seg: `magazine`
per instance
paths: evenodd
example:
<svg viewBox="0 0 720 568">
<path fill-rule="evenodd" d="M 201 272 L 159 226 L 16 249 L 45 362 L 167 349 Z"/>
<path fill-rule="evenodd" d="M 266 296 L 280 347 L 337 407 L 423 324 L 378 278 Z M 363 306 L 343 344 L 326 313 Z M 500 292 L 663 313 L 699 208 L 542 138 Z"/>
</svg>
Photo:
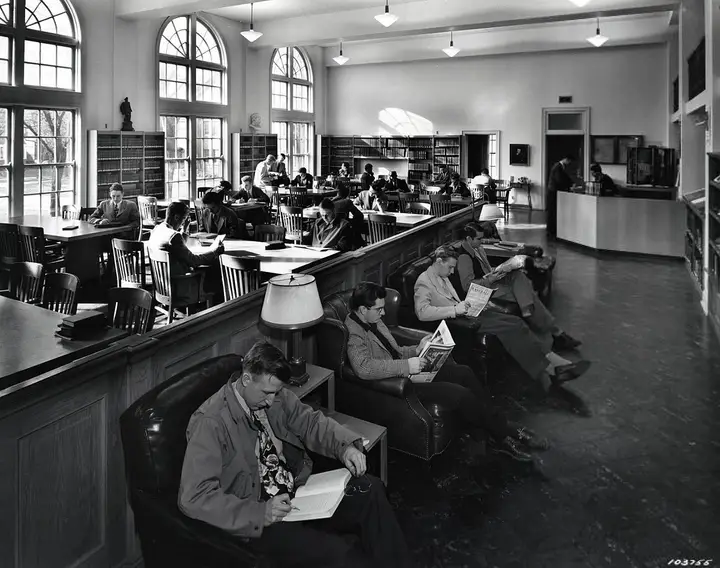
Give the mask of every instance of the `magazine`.
<svg viewBox="0 0 720 568">
<path fill-rule="evenodd" d="M 465 299 L 470 305 L 468 316 L 473 317 L 477 317 L 485 308 L 489 302 L 494 290 L 483 286 L 473 282 L 470 286 Z"/>
<path fill-rule="evenodd" d="M 420 383 L 431 382 L 451 353 L 455 345 L 451 334 L 445 321 L 443 320 L 424 347 L 419 356 L 426 361 L 426 368 L 420 373 L 409 376 L 412 382 Z"/>
</svg>

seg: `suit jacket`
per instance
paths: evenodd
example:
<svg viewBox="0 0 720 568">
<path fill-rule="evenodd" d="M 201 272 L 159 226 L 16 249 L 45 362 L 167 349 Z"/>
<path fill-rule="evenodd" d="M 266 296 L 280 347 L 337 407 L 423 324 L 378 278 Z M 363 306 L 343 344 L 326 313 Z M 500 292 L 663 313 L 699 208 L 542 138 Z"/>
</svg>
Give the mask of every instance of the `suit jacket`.
<svg viewBox="0 0 720 568">
<path fill-rule="evenodd" d="M 375 180 L 375 176 L 365 171 L 361 176 L 361 189 L 365 191 L 369 189 Z"/>
<path fill-rule="evenodd" d="M 217 214 L 213 214 L 208 207 L 204 207 L 202 211 L 202 220 L 203 228 L 208 232 L 220 234 L 225 234 L 231 238 L 247 239 L 248 235 L 244 224 L 241 224 L 236 214 L 227 207 L 223 206 Z"/>
<path fill-rule="evenodd" d="M 416 346 L 399 346 L 382 320 L 377 325 L 378 330 L 401 355 L 402 359 L 393 359 L 391 354 L 374 334 L 366 330 L 356 322 L 349 315 L 344 322 L 349 334 L 347 349 L 348 358 L 351 368 L 360 379 L 367 380 L 377 380 L 400 376 L 410 376 L 408 359 L 417 356 Z"/>
<path fill-rule="evenodd" d="M 416 315 L 420 321 L 435 321 L 450 318 L 456 318 L 455 307 L 461 301 L 448 278 L 442 278 L 437 275 L 433 265 L 418 277 L 414 287 L 414 304 Z"/>
<path fill-rule="evenodd" d="M 336 214 L 342 216 L 346 219 L 350 220 L 350 215 L 352 218 L 352 223 L 362 222 L 364 217 L 363 213 L 358 209 L 351 199 L 336 197 L 332 200 L 335 206 L 335 210 Z"/>
<path fill-rule="evenodd" d="M 383 189 L 385 192 L 392 191 L 397 191 L 406 193 L 410 191 L 407 183 L 405 180 L 398 178 L 394 181 L 390 177 L 387 181 Z"/>
<path fill-rule="evenodd" d="M 372 196 L 368 193 L 370 192 L 366 190 L 360 192 L 354 201 L 354 205 L 365 210 L 369 210 L 380 211 L 380 203 L 387 200 L 383 193 L 376 192 L 376 194 Z"/>
<path fill-rule="evenodd" d="M 178 507 L 186 515 L 222 529 L 235 536 L 257 538 L 261 536 L 264 529 L 266 503 L 261 500 L 261 484 L 259 472 L 259 461 L 255 450 L 259 432 L 250 417 L 240 404 L 232 384 L 228 382 L 225 386 L 203 403 L 190 418 L 186 433 L 188 441 L 184 459 L 178 495 Z M 283 443 L 283 454 L 290 470 L 296 478 L 296 486 L 304 485 L 312 470 L 312 461 L 306 449 L 331 458 L 341 459 L 350 444 L 362 451 L 362 439 L 330 418 L 299 401 L 296 395 L 287 389 L 282 389 L 276 396 L 272 406 L 265 411 L 272 433 Z"/>
<path fill-rule="evenodd" d="M 237 192 L 233 192 L 231 197 L 234 199 L 243 199 L 246 201 L 252 198 L 262 202 L 269 203 L 270 199 L 264 191 L 260 188 L 254 185 L 251 188 L 250 192 L 249 192 L 243 188 Z"/>
<path fill-rule="evenodd" d="M 331 224 L 326 223 L 324 219 L 318 218 L 313 226 L 312 235 L 311 246 L 323 248 L 332 248 L 344 252 L 351 250 L 352 246 L 352 235 L 350 222 L 340 217 L 336 217 Z"/>
<path fill-rule="evenodd" d="M 456 187 L 451 184 L 449 184 L 439 191 L 438 194 L 445 194 L 450 195 L 459 193 L 462 197 L 466 198 L 471 197 L 471 193 L 467 186 L 464 182 L 460 181 Z"/>
<path fill-rule="evenodd" d="M 304 182 L 301 175 L 297 175 L 292 182 L 292 185 L 300 187 L 303 187 L 307 189 L 312 189 L 314 179 L 312 175 L 306 174 Z"/>
<path fill-rule="evenodd" d="M 473 280 L 478 282 L 487 287 L 494 287 L 493 284 L 505 277 L 506 273 L 498 271 L 494 271 L 488 259 L 487 254 L 483 248 L 475 249 L 469 245 L 467 241 L 463 241 L 459 253 L 456 272 L 463 291 L 467 292 Z"/>
<path fill-rule="evenodd" d="M 102 219 L 106 219 L 114 223 L 131 226 L 136 229 L 140 224 L 140 217 L 138 207 L 134 202 L 127 200 L 122 200 L 119 205 L 119 211 L 117 216 L 115 216 L 113 201 L 109 199 L 101 202 L 97 208 L 88 219 L 93 225 Z"/>
<path fill-rule="evenodd" d="M 566 171 L 565 167 L 560 161 L 552 167 L 549 178 L 548 191 L 552 192 L 563 191 L 567 191 L 572 187 L 573 183 L 572 179 Z"/>
</svg>

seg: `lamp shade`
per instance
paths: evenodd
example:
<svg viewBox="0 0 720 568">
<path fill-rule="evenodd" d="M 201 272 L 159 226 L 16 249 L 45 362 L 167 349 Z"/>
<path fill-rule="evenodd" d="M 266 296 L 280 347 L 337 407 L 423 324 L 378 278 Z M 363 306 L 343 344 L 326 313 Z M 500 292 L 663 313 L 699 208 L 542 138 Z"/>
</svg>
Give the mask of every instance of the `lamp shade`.
<svg viewBox="0 0 720 568">
<path fill-rule="evenodd" d="M 482 209 L 480 213 L 479 220 L 484 221 L 490 221 L 495 220 L 504 219 L 504 215 L 500 208 L 496 205 L 492 204 L 486 204 Z"/>
<path fill-rule="evenodd" d="M 268 282 L 260 317 L 261 321 L 270 328 L 289 330 L 298 330 L 313 326 L 325 319 L 314 276 L 300 274 L 286 274 L 271 278 Z"/>
</svg>

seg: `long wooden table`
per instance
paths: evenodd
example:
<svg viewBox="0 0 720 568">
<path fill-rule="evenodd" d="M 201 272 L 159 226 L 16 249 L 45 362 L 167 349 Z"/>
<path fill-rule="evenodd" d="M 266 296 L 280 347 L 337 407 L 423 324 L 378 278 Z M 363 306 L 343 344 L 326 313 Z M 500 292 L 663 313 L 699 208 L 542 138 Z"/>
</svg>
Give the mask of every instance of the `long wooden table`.
<svg viewBox="0 0 720 568">
<path fill-rule="evenodd" d="M 368 216 L 374 214 L 392 216 L 396 218 L 396 226 L 405 229 L 413 228 L 431 220 L 435 217 L 431 215 L 391 212 L 387 212 L 381 213 L 377 211 L 365 210 L 361 210 L 364 216 L 364 222 L 368 223 Z M 311 219 L 319 218 L 320 214 L 320 209 L 318 205 L 313 207 L 308 207 L 303 210 L 303 214 L 304 218 Z"/>
<path fill-rule="evenodd" d="M 472 198 L 451 197 L 451 204 L 455 207 L 464 207 L 472 205 Z M 399 202 L 399 196 L 397 192 L 389 192 L 385 194 L 390 202 Z M 430 203 L 430 194 L 418 194 L 419 202 L 426 203 Z M 478 206 L 481 202 L 480 200 L 476 200 L 475 204 Z"/>
</svg>

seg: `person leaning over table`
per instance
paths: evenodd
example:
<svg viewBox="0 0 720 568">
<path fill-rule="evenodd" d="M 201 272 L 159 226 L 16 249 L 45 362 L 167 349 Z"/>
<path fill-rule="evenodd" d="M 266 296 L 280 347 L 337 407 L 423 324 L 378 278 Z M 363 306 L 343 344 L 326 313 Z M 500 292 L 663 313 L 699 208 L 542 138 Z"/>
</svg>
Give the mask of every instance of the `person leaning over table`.
<svg viewBox="0 0 720 568">
<path fill-rule="evenodd" d="M 371 185 L 369 189 L 361 191 L 355 199 L 353 204 L 362 210 L 382 212 L 388 198 L 377 188 Z"/>
<path fill-rule="evenodd" d="M 316 220 L 312 230 L 310 244 L 314 247 L 335 249 L 344 252 L 352 249 L 353 241 L 353 233 L 351 224 L 347 220 L 337 216 L 334 202 L 325 197 L 320 204 L 320 217 Z"/>
<path fill-rule="evenodd" d="M 102 201 L 94 212 L 89 216 L 88 222 L 94 225 L 105 225 L 109 224 L 122 225 L 126 225 L 134 229 L 139 227 L 140 223 L 140 217 L 137 205 L 132 201 L 124 200 L 124 191 L 123 186 L 119 183 L 113 183 L 109 189 L 109 199 Z"/>
<path fill-rule="evenodd" d="M 169 255 L 171 277 L 184 275 L 199 270 L 205 270 L 204 287 L 204 292 L 215 293 L 220 297 L 222 290 L 218 257 L 225 251 L 222 245 L 205 248 L 201 254 L 197 254 L 190 250 L 186 243 L 187 234 L 185 230 L 189 220 L 189 205 L 182 202 L 172 202 L 167 209 L 165 222 L 158 225 L 152 230 L 147 246 L 151 249 L 167 251 Z M 175 282 L 173 290 L 174 298 L 189 303 L 198 302 L 200 294 L 198 279 L 180 279 Z"/>
<path fill-rule="evenodd" d="M 301 188 L 312 189 L 314 179 L 312 175 L 308 173 L 306 167 L 302 167 L 298 170 L 299 174 L 293 179 L 292 184 L 293 185 Z"/>
<path fill-rule="evenodd" d="M 205 231 L 209 233 L 224 234 L 231 238 L 249 240 L 249 236 L 244 223 L 240 221 L 234 211 L 223 204 L 222 197 L 219 193 L 213 192 L 207 192 L 203 197 L 202 224 Z"/>
<path fill-rule="evenodd" d="M 386 182 L 383 191 L 387 192 L 394 191 L 406 193 L 410 191 L 410 190 L 406 181 L 402 179 L 398 178 L 396 171 L 391 171 L 389 179 Z"/>
<path fill-rule="evenodd" d="M 276 161 L 275 155 L 269 154 L 264 161 L 260 162 L 256 167 L 254 178 L 254 184 L 261 188 L 266 188 L 270 189 L 273 185 L 277 185 L 275 174 L 272 169 Z"/>
<path fill-rule="evenodd" d="M 453 172 L 451 175 L 451 179 L 450 183 L 442 188 L 437 194 L 458 195 L 464 198 L 468 198 L 471 197 L 471 193 L 465 183 L 461 181 L 459 173 Z"/>
<path fill-rule="evenodd" d="M 464 296 L 473 282 L 495 290 L 491 298 L 512 301 L 519 306 L 522 318 L 531 328 L 541 334 L 550 333 L 553 338 L 553 350 L 560 351 L 576 349 L 582 343 L 566 333 L 557 325 L 556 320 L 537 295 L 530 280 L 523 271 L 525 264 L 533 260 L 523 255 L 516 255 L 496 267 L 492 267 L 482 244 L 483 230 L 475 224 L 468 224 L 462 230 L 456 270 L 449 278 L 459 296 Z"/>
<path fill-rule="evenodd" d="M 241 178 L 242 185 L 240 190 L 235 194 L 234 199 L 237 200 L 241 200 L 245 202 L 252 200 L 268 204 L 270 203 L 270 199 L 261 188 L 258 187 L 253 184 L 251 176 L 247 175 Z"/>
<path fill-rule="evenodd" d="M 443 165 L 440 172 L 435 176 L 433 180 L 433 184 L 443 187 L 447 185 L 451 182 L 451 171 L 448 165 Z"/>
<path fill-rule="evenodd" d="M 339 182 L 337 188 L 337 195 L 331 200 L 334 203 L 336 215 L 349 221 L 351 225 L 353 234 L 353 248 L 360 248 L 366 244 L 362 235 L 365 228 L 364 219 L 364 215 L 357 207 L 349 197 L 349 188 L 345 183 Z"/>
<path fill-rule="evenodd" d="M 475 342 L 474 336 L 468 337 L 468 333 L 480 332 L 496 336 L 506 350 L 530 377 L 537 380 L 546 392 L 553 385 L 558 385 L 577 378 L 587 371 L 590 365 L 588 361 L 572 362 L 559 356 L 551 350 L 552 338 L 550 333 L 533 333 L 523 320 L 517 316 L 491 311 L 487 307 L 476 317 L 467 316 L 471 305 L 460 299 L 449 278 L 455 271 L 458 254 L 451 246 L 441 246 L 435 250 L 433 264 L 417 278 L 414 288 L 414 306 L 417 317 L 422 321 L 439 321 L 445 318 L 451 330 L 456 329 L 455 342 L 465 344 L 460 348 L 473 348 L 467 341 Z"/>
<path fill-rule="evenodd" d="M 369 381 L 398 377 L 407 377 L 420 372 L 428 365 L 428 361 L 418 358 L 431 335 L 425 336 L 417 346 L 399 346 L 382 319 L 385 307 L 386 289 L 378 284 L 367 282 L 360 282 L 353 291 L 350 301 L 351 314 L 344 321 L 349 333 L 347 350 L 348 360 L 354 372 L 360 379 Z M 505 417 L 489 404 L 491 397 L 470 368 L 447 360 L 430 383 L 414 383 L 413 388 L 423 405 L 441 404 L 454 410 L 471 435 L 485 429 L 492 437 L 494 442 L 493 450 L 521 461 L 529 461 L 533 458 L 524 448 L 547 449 L 547 442 L 536 438 L 533 433 L 521 427 L 511 426 Z"/>
<path fill-rule="evenodd" d="M 187 516 L 208 523 L 244 540 L 242 546 L 269 558 L 273 565 L 284 567 L 348 567 L 405 568 L 413 565 L 405 541 L 380 479 L 366 475 L 366 461 L 361 437 L 302 402 L 287 388 L 291 373 L 289 363 L 279 349 L 266 342 L 257 342 L 245 355 L 242 370 L 232 373 L 227 384 L 201 405 L 191 417 L 187 429 L 187 441 L 178 494 L 178 507 Z M 308 450 L 340 461 L 353 475 L 338 507 L 330 519 L 293 522 L 281 522 L 292 510 L 291 500 L 296 491 L 308 481 L 313 465 Z M 345 537 L 350 533 L 359 536 L 359 547 Z"/>
</svg>

